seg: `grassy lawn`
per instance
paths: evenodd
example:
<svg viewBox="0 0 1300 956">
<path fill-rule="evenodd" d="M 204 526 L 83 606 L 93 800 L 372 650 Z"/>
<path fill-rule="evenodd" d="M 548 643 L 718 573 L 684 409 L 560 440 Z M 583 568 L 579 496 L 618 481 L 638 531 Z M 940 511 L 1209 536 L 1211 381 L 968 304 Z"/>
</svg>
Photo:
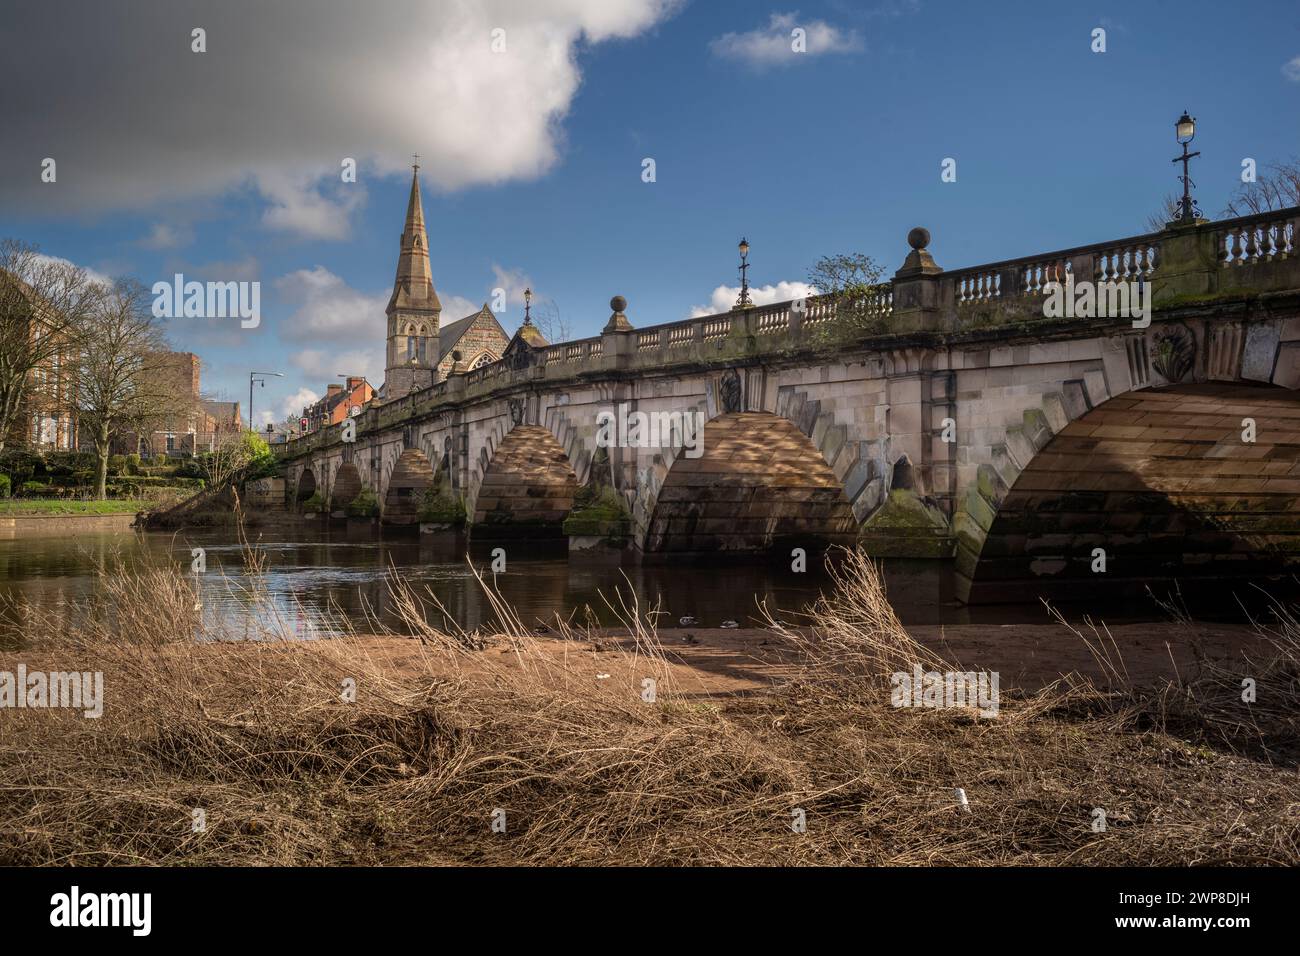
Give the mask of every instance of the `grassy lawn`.
<svg viewBox="0 0 1300 956">
<path fill-rule="evenodd" d="M 132 514 L 155 507 L 159 503 L 138 499 L 118 499 L 102 501 L 65 499 L 33 499 L 0 499 L 0 516 L 31 515 L 89 515 Z"/>
</svg>

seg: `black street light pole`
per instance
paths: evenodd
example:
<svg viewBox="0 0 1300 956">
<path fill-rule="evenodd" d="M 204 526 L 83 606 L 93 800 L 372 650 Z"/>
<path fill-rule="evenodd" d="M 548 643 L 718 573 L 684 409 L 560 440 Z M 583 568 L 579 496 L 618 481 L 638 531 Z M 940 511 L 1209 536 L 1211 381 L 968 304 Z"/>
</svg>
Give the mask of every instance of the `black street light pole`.
<svg viewBox="0 0 1300 956">
<path fill-rule="evenodd" d="M 265 378 L 260 376 L 266 376 L 283 377 L 283 373 L 275 372 L 262 372 L 250 371 L 249 416 L 249 428 L 250 432 L 255 430 L 253 411 L 253 387 L 255 381 L 265 386 Z"/>
<path fill-rule="evenodd" d="M 1200 155 L 1200 151 L 1188 152 L 1188 146 L 1195 136 L 1195 119 L 1185 111 L 1176 122 L 1176 139 L 1182 146 L 1182 154 L 1171 161 L 1183 163 L 1183 172 L 1180 179 L 1183 184 L 1183 195 L 1179 205 L 1179 214 L 1174 221 L 1180 224 L 1193 224 L 1200 218 L 1200 210 L 1190 193 L 1191 181 L 1189 175 L 1189 159 Z"/>
<path fill-rule="evenodd" d="M 740 293 L 736 303 L 736 308 L 746 308 L 752 306 L 752 301 L 749 294 L 747 282 L 747 270 L 750 266 L 747 262 L 747 256 L 750 249 L 746 239 L 742 238 L 738 247 L 741 256 L 740 273 L 742 281 Z"/>
</svg>

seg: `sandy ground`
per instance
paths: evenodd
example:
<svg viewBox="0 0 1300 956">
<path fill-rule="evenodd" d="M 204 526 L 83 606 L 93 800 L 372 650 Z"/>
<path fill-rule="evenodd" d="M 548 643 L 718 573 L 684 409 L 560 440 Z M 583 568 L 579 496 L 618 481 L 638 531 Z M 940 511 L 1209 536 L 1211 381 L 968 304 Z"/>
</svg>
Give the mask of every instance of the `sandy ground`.
<svg viewBox="0 0 1300 956">
<path fill-rule="evenodd" d="M 1061 625 L 998 625 L 917 626 L 909 629 L 914 637 L 964 669 L 998 671 L 1003 689 L 1016 688 L 1031 692 L 1072 671 L 1103 682 L 1107 676 L 1084 641 Z M 758 628 L 694 628 L 659 629 L 659 637 L 670 658 L 676 692 L 688 696 L 742 695 L 761 692 L 782 681 L 788 670 L 789 651 L 773 634 Z M 1268 644 L 1246 625 L 1183 624 L 1121 624 L 1109 628 L 1123 672 L 1139 684 L 1194 674 L 1199 654 L 1222 661 L 1267 657 Z M 604 629 L 595 641 L 538 637 L 537 649 L 563 663 L 572 674 L 589 673 L 594 686 L 624 686 L 638 674 L 619 672 L 637 667 L 615 651 L 634 647 L 625 629 Z M 366 637 L 359 646 L 378 661 L 397 670 L 416 669 L 429 655 L 415 640 L 395 637 Z M 524 666 L 509 647 L 500 645 L 481 651 L 482 671 Z M 1094 635 L 1088 627 L 1079 628 L 1091 640 Z"/>
</svg>

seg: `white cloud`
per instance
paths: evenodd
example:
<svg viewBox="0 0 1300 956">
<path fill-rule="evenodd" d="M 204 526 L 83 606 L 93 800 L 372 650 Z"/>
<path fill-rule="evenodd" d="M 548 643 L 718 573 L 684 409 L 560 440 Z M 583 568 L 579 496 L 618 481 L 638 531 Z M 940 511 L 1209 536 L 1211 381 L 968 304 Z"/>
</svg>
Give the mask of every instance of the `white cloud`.
<svg viewBox="0 0 1300 956">
<path fill-rule="evenodd" d="M 63 257 L 53 256 L 42 253 L 37 253 L 34 258 L 40 262 L 47 262 L 67 266 L 75 266 L 83 270 L 89 282 L 104 285 L 112 285 L 113 278 L 92 268 L 78 265 Z"/>
<path fill-rule="evenodd" d="M 279 334 L 287 340 L 303 342 L 366 343 L 383 342 L 386 334 L 385 309 L 391 293 L 387 291 L 374 294 L 362 293 L 350 287 L 343 279 L 319 264 L 311 269 L 301 269 L 285 275 L 275 281 L 275 288 L 284 300 L 296 305 L 295 311 L 278 325 Z"/>
<path fill-rule="evenodd" d="M 1282 72 L 1287 79 L 1294 82 L 1300 82 L 1300 56 L 1296 56 L 1286 63 L 1282 68 Z"/>
<path fill-rule="evenodd" d="M 818 294 L 814 287 L 804 282 L 796 281 L 783 281 L 773 285 L 761 286 L 753 286 L 749 288 L 750 297 L 755 305 L 764 305 L 801 298 Z M 690 314 L 690 318 L 695 318 L 729 311 L 733 308 L 740 293 L 740 286 L 733 287 L 722 285 L 713 290 L 709 306 L 694 306 Z"/>
<path fill-rule="evenodd" d="M 283 400 L 280 405 L 280 413 L 277 420 L 281 420 L 291 417 L 298 417 L 306 406 L 310 405 L 319 400 L 320 394 L 305 386 Z"/>
<path fill-rule="evenodd" d="M 450 295 L 439 292 L 439 299 L 442 306 L 440 321 L 443 326 L 466 317 L 481 310 L 483 303 L 473 301 L 458 295 Z"/>
<path fill-rule="evenodd" d="M 167 250 L 179 248 L 190 244 L 194 238 L 194 231 L 188 224 L 171 224 L 163 222 L 154 222 L 151 227 L 150 232 L 138 242 L 143 247 L 156 250 Z"/>
<path fill-rule="evenodd" d="M 192 53 L 193 6 L 168 0 L 136 0 L 130 5 L 67 0 L 58 4 L 30 4 L 8 28 L 24 41 L 9 45 L 0 64 L 0 106 L 7 142 L 39 144 L 41 149 L 0 152 L 0 206 L 81 215 L 217 196 L 245 186 L 269 202 L 264 224 L 312 238 L 344 238 L 349 214 L 362 202 L 367 180 L 409 172 L 410 155 L 419 152 L 425 184 L 446 189 L 538 177 L 560 160 L 564 121 L 582 79 L 579 56 L 585 46 L 639 35 L 675 11 L 679 0 L 484 0 L 472 4 L 389 0 L 376 10 L 316 0 L 237 0 L 203 7 L 208 52 Z M 44 155 L 58 160 L 57 184 L 42 183 L 34 171 Z M 357 183 L 341 182 L 343 159 L 357 160 Z M 493 52 L 493 29 L 505 30 L 505 51 Z"/>
<path fill-rule="evenodd" d="M 531 288 L 536 295 L 536 291 L 529 276 L 520 269 L 510 269 L 493 262 L 492 269 L 494 277 L 493 289 L 500 288 L 505 291 L 506 306 L 518 306 L 522 312 L 524 302 L 524 290 Z"/>
<path fill-rule="evenodd" d="M 862 50 L 862 38 L 854 31 L 847 31 L 820 20 L 800 21 L 798 13 L 773 13 L 767 26 L 742 33 L 730 32 L 711 40 L 710 47 L 715 55 L 744 63 L 754 68 L 793 65 L 809 57 L 825 54 L 850 53 Z M 794 33 L 796 29 L 803 29 L 803 52 L 796 52 Z"/>
<path fill-rule="evenodd" d="M 378 346 L 380 357 L 387 330 L 386 309 L 391 292 L 367 293 L 354 289 L 340 277 L 323 266 L 318 265 L 310 269 L 296 270 L 275 280 L 274 287 L 282 300 L 294 306 L 293 312 L 276 326 L 280 336 L 288 341 L 320 346 L 324 344 L 351 345 L 354 351 L 364 346 Z M 483 304 L 458 295 L 438 292 L 442 306 L 441 323 L 445 325 L 479 311 Z M 315 355 L 328 354 L 318 348 L 300 351 L 299 368 L 315 367 Z M 353 371 L 341 366 L 328 372 Z M 382 378 L 382 360 L 377 368 Z"/>
<path fill-rule="evenodd" d="M 331 188 L 332 197 L 325 195 L 309 176 L 288 176 L 278 172 L 269 172 L 258 177 L 259 190 L 270 204 L 262 216 L 262 223 L 270 228 L 290 232 L 304 238 L 326 240 L 346 239 L 350 233 L 351 213 L 365 203 L 365 189 L 359 185 L 339 183 Z"/>
<path fill-rule="evenodd" d="M 353 348 L 310 348 L 301 350 L 288 356 L 290 364 L 302 371 L 307 378 L 325 383 L 342 383 L 345 376 L 362 375 L 377 389 L 383 382 L 385 357 L 382 341 L 379 345 Z"/>
</svg>

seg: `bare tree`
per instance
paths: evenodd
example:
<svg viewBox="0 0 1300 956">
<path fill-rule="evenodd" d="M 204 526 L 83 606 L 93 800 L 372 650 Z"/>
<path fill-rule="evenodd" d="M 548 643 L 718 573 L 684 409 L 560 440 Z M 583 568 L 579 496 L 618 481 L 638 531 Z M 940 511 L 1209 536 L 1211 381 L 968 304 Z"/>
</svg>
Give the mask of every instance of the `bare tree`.
<svg viewBox="0 0 1300 956">
<path fill-rule="evenodd" d="M 1294 157 L 1282 162 L 1269 164 L 1254 182 L 1241 184 L 1220 213 L 1221 218 L 1233 218 L 1292 207 L 1300 205 L 1300 159 Z M 1168 193 L 1163 199 L 1159 210 L 1147 218 L 1146 225 L 1149 232 L 1161 232 L 1181 213 L 1180 196 Z"/>
<path fill-rule="evenodd" d="M 539 330 L 549 343 L 568 342 L 572 337 L 572 331 L 568 320 L 564 317 L 555 301 L 551 299 L 540 301 L 532 310 L 534 323 Z"/>
<path fill-rule="evenodd" d="M 227 432 L 219 435 L 212 450 L 201 457 L 202 467 L 210 489 L 221 490 L 233 482 L 254 460 L 256 453 L 255 445 L 248 440 L 248 433 Z"/>
<path fill-rule="evenodd" d="M 1168 226 L 1179 214 L 1181 210 L 1181 201 L 1178 195 L 1170 193 L 1163 197 L 1160 208 L 1154 213 L 1148 216 L 1145 224 L 1148 232 L 1152 233 L 1164 231 Z"/>
<path fill-rule="evenodd" d="M 82 425 L 91 435 L 98 458 L 96 494 L 99 499 L 106 497 L 107 466 L 112 440 L 126 428 L 150 414 L 150 407 L 167 401 L 174 388 L 169 372 L 168 353 L 161 326 L 151 311 L 151 296 L 137 280 L 119 279 L 98 302 L 90 324 L 78 340 L 78 377 Z"/>
<path fill-rule="evenodd" d="M 202 420 L 204 413 L 201 400 L 197 399 L 190 390 L 184 388 L 176 375 L 165 375 L 148 387 L 149 401 L 134 402 L 124 409 L 119 433 L 129 433 L 135 435 L 136 453 L 140 453 L 142 444 L 147 446 L 150 454 L 156 453 L 151 440 L 156 432 L 175 430 L 178 422 Z M 168 365 L 168 357 L 163 355 L 163 363 Z M 155 365 L 154 361 L 150 360 L 149 365 Z"/>
<path fill-rule="evenodd" d="M 103 294 L 102 288 L 90 279 L 86 271 L 68 262 L 42 255 L 36 247 L 13 239 L 0 240 L 0 452 L 23 409 L 24 401 L 50 400 L 50 395 L 38 392 L 36 372 L 44 373 L 48 385 L 65 391 L 55 398 L 69 402 L 73 381 L 61 373 L 73 371 L 66 360 L 81 337 Z"/>
<path fill-rule="evenodd" d="M 1267 172 L 1257 176 L 1255 182 L 1242 184 L 1226 205 L 1223 213 L 1224 217 L 1238 217 L 1300 205 L 1300 159 L 1294 158 L 1278 163 L 1272 163 L 1265 167 Z"/>
</svg>

